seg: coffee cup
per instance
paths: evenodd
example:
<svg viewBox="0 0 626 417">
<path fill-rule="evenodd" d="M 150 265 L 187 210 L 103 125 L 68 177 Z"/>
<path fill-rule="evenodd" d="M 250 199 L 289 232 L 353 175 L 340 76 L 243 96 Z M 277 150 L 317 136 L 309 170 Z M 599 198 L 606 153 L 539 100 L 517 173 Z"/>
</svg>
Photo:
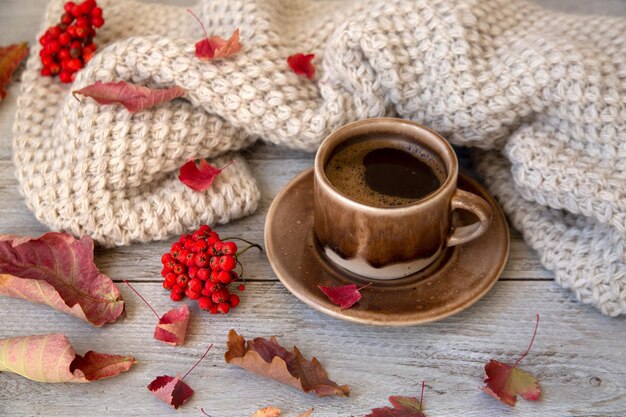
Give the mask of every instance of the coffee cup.
<svg viewBox="0 0 626 417">
<path fill-rule="evenodd" d="M 465 243 L 477 238 L 487 230 L 492 218 L 492 209 L 486 201 L 476 195 L 457 188 L 458 161 L 453 149 L 445 139 L 429 128 L 407 120 L 392 118 L 373 118 L 359 121 L 343 126 L 329 135 L 319 147 L 314 164 L 314 231 L 317 241 L 330 261 L 352 273 L 371 279 L 389 280 L 404 277 L 424 269 L 435 261 L 446 248 Z M 452 214 L 454 210 L 465 210 L 475 215 L 477 221 L 469 225 L 457 227 L 452 226 Z"/>
</svg>

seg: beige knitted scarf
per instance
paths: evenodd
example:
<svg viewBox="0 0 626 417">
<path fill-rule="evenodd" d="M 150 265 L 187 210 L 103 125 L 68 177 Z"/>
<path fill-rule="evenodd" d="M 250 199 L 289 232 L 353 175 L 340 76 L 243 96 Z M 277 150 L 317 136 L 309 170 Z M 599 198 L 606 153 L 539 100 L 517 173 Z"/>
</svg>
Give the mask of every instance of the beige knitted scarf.
<svg viewBox="0 0 626 417">
<path fill-rule="evenodd" d="M 529 244 L 538 251 L 545 266 L 584 303 L 592 304 L 605 314 L 613 316 L 626 313 L 626 26 L 624 19 L 562 15 L 517 0 L 245 0 L 204 0 L 194 8 L 211 33 L 226 37 L 240 27 L 244 50 L 229 59 L 201 62 L 194 57 L 194 43 L 202 37 L 201 29 L 184 8 L 142 4 L 126 0 L 100 0 L 107 23 L 97 34 L 98 52 L 70 86 L 40 75 L 39 48 L 35 47 L 27 64 L 14 129 L 14 157 L 22 194 L 38 218 L 53 229 L 88 235 L 107 246 L 164 238 L 204 222 L 222 222 L 254 212 L 260 195 L 243 159 L 228 153 L 250 145 L 256 138 L 292 148 L 314 151 L 328 133 L 349 121 L 376 116 L 398 116 L 421 122 L 444 134 L 452 143 L 477 148 L 477 170 Z M 179 85 L 187 90 L 186 97 L 134 115 L 117 106 L 100 106 L 87 99 L 76 101 L 69 92 L 97 81 L 122 80 L 157 87 Z M 217 166 L 235 157 L 235 168 L 226 169 L 209 191 L 193 193 L 177 180 L 177 170 L 187 159 L 212 158 Z M 314 82 L 298 76 L 287 67 L 286 57 L 296 52 L 315 53 L 319 71 Z M 64 0 L 53 0 L 47 10 L 43 29 L 59 21 Z"/>
</svg>

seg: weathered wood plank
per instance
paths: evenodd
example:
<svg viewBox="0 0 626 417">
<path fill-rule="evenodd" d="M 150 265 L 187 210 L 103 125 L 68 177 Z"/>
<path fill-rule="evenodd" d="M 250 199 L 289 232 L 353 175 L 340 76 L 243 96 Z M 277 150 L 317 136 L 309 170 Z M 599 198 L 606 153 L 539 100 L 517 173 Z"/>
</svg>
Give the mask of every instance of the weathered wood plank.
<svg viewBox="0 0 626 417">
<path fill-rule="evenodd" d="M 241 306 L 226 316 L 212 316 L 193 307 L 187 344 L 178 349 L 163 345 L 151 339 L 156 318 L 127 287 L 121 287 L 128 304 L 127 321 L 97 329 L 72 318 L 43 307 L 12 299 L 2 299 L 2 308 L 5 312 L 0 338 L 31 333 L 64 332 L 80 353 L 90 349 L 135 355 L 139 362 L 135 369 L 118 378 L 87 385 L 45 385 L 7 374 L 0 375 L 0 415 L 118 416 L 123 415 L 171 415 L 170 410 L 150 395 L 145 387 L 152 378 L 163 373 L 185 373 L 210 342 L 215 344 L 214 350 L 187 380 L 196 391 L 195 397 L 179 411 L 180 415 L 200 415 L 199 408 L 204 407 L 213 417 L 246 416 L 259 407 L 270 404 L 284 408 L 288 417 L 313 406 L 320 417 L 362 415 L 371 407 L 384 404 L 389 394 L 418 395 L 422 379 L 427 380 L 426 407 L 428 415 L 469 416 L 553 416 L 576 415 L 626 416 L 626 366 L 623 343 L 626 338 L 626 327 L 623 319 L 610 319 L 576 303 L 566 292 L 549 282 L 499 282 L 485 298 L 467 311 L 434 324 L 405 328 L 380 328 L 349 323 L 328 317 L 309 308 L 287 292 L 280 283 L 252 283 L 243 294 Z M 326 367 L 332 380 L 352 385 L 352 396 L 348 399 L 319 399 L 249 374 L 224 362 L 225 340 L 230 327 L 247 336 L 278 335 L 286 346 L 298 345 L 307 357 L 316 355 Z M 515 409 L 502 405 L 480 391 L 484 363 L 493 357 L 511 364 L 524 351 L 531 336 L 536 311 L 542 316 L 534 349 L 520 365 L 539 379 L 545 398 L 537 404 L 520 400 Z M 162 313 L 174 305 L 157 284 L 137 283 L 136 288 Z"/>
</svg>

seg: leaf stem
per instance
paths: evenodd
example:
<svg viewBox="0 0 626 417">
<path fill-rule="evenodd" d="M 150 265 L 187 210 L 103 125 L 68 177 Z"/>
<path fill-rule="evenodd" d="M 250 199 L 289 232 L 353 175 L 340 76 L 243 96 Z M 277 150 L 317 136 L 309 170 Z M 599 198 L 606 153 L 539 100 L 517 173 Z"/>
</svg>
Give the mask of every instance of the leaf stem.
<svg viewBox="0 0 626 417">
<path fill-rule="evenodd" d="M 517 360 L 513 366 L 513 368 L 515 368 L 521 360 L 525 358 L 528 354 L 534 342 L 537 331 L 540 318 L 539 313 L 537 313 L 536 316 L 536 324 L 533 335 L 528 348 L 524 354 Z"/>
<path fill-rule="evenodd" d="M 231 160 L 231 161 L 227 163 L 227 164 L 220 168 L 219 169 L 220 172 L 224 170 L 226 168 L 231 165 L 235 162 L 235 160 Z"/>
<path fill-rule="evenodd" d="M 203 414 L 209 417 L 212 417 L 207 413 L 205 412 L 203 408 L 200 409 Z"/>
<path fill-rule="evenodd" d="M 197 20 L 201 27 L 205 35 L 205 37 L 207 40 L 208 42 L 208 33 L 207 33 L 204 25 L 199 18 L 192 10 L 188 8 L 187 11 L 188 12 Z"/>
<path fill-rule="evenodd" d="M 209 352 L 213 345 L 212 343 L 211 343 L 206 351 L 200 358 L 189 370 L 180 380 L 184 380 L 193 369 L 204 359 Z"/>
<path fill-rule="evenodd" d="M 134 291 L 145 304 L 150 308 L 157 318 L 159 320 L 161 319 L 157 312 L 154 309 L 145 299 L 127 280 L 124 280 L 124 283 L 130 287 L 132 291 Z"/>
<path fill-rule="evenodd" d="M 420 398 L 420 411 L 422 411 L 423 405 L 423 399 L 425 386 L 425 382 L 423 379 L 422 384 L 422 386 Z"/>
<path fill-rule="evenodd" d="M 374 282 L 370 282 L 370 283 L 358 288 L 357 287 L 357 291 L 359 291 L 372 285 L 373 283 Z"/>
</svg>

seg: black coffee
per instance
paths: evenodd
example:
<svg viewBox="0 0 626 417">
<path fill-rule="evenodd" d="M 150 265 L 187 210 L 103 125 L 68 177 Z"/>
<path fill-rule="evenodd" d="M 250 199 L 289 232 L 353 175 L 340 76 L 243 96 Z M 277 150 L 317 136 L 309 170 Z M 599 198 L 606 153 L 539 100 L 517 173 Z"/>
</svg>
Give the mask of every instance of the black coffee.
<svg viewBox="0 0 626 417">
<path fill-rule="evenodd" d="M 325 173 L 330 183 L 342 193 L 358 202 L 377 207 L 395 207 L 411 204 L 426 196 L 439 188 L 446 176 L 444 165 L 440 158 L 431 151 L 407 139 L 395 138 L 354 138 L 341 145 L 332 155 L 325 168 Z"/>
</svg>

